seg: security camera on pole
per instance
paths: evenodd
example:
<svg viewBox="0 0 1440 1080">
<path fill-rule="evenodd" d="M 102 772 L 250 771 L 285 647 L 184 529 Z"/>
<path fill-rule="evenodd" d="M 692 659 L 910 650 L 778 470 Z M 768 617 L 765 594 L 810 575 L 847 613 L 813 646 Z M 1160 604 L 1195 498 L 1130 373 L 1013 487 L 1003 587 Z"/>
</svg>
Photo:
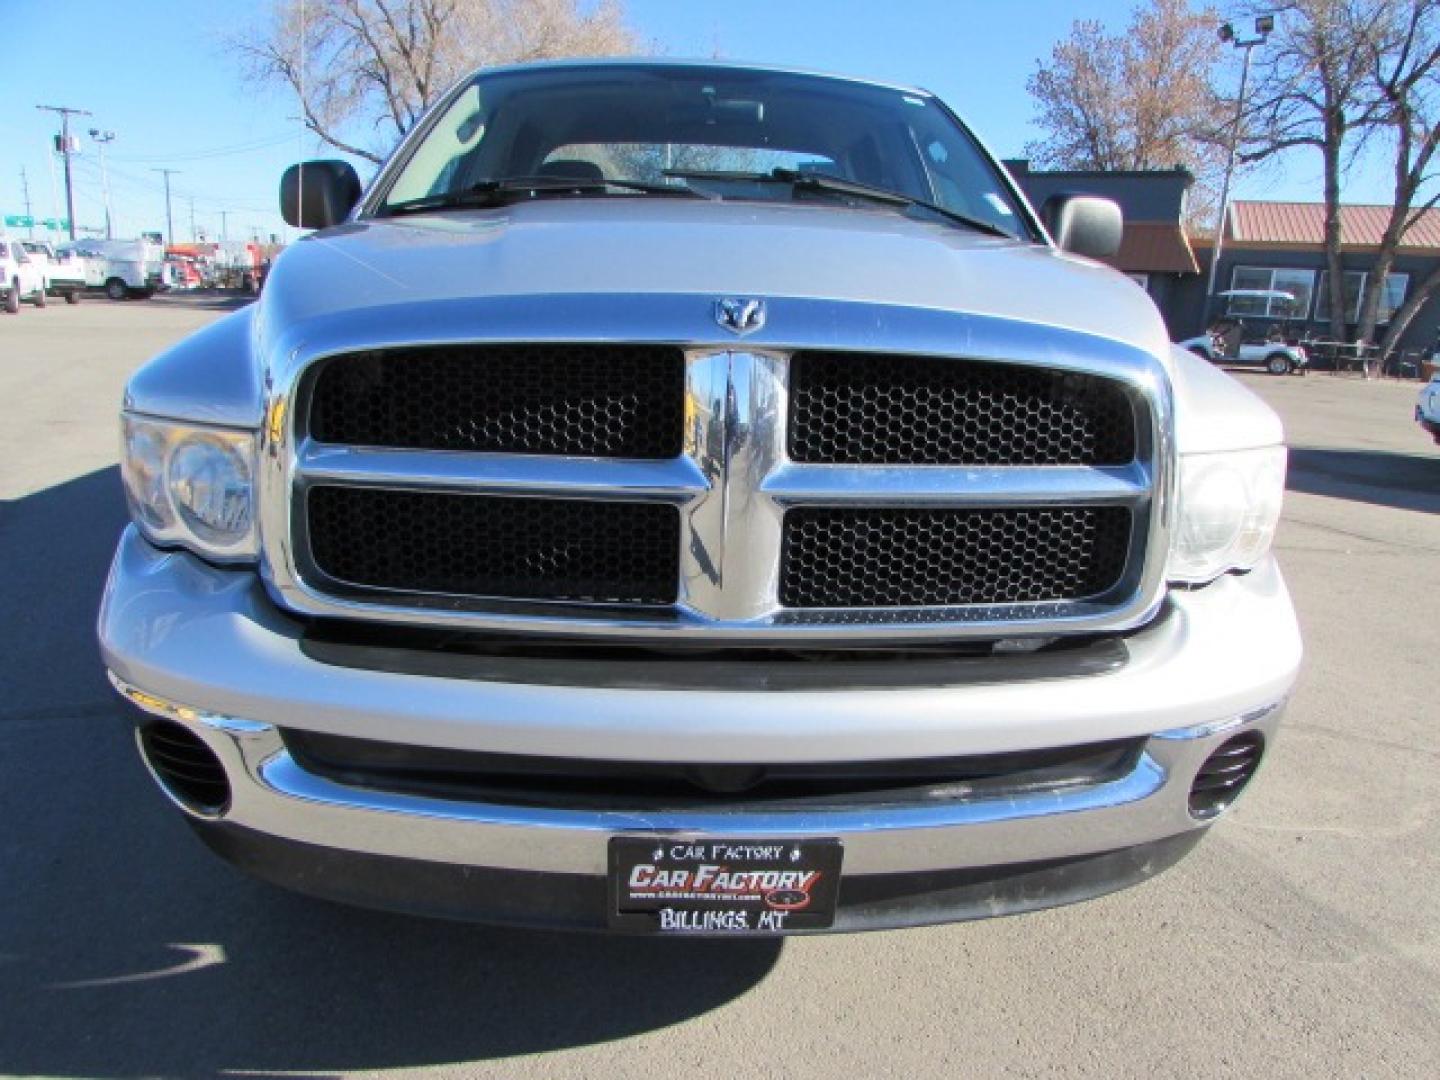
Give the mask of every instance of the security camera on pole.
<svg viewBox="0 0 1440 1080">
<path fill-rule="evenodd" d="M 113 142 L 116 136 L 114 132 L 91 127 L 89 134 L 91 138 L 96 144 L 99 150 L 102 179 L 102 191 L 104 200 L 105 222 L 105 235 L 107 240 L 113 239 L 113 228 L 110 191 L 108 181 L 108 173 L 106 159 L 106 150 L 109 143 Z"/>
<path fill-rule="evenodd" d="M 1231 23 L 1224 23 L 1218 31 L 1220 40 L 1244 51 L 1241 77 L 1234 119 L 1228 144 L 1227 164 L 1223 177 L 1219 211 L 1215 229 L 1206 295 L 1207 299 L 1207 326 L 1216 316 L 1216 284 L 1229 203 L 1229 196 L 1243 113 L 1253 48 L 1264 43 L 1276 25 L 1273 14 L 1256 17 L 1254 24 L 1255 36 L 1247 39 L 1240 36 Z"/>
</svg>

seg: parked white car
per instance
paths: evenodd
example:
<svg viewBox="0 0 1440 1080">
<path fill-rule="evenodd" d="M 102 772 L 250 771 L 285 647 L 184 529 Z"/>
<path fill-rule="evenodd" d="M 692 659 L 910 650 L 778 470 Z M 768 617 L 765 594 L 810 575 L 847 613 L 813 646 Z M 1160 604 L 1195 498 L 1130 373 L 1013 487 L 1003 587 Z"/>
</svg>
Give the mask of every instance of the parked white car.
<svg viewBox="0 0 1440 1080">
<path fill-rule="evenodd" d="M 3 293 L 3 308 L 8 313 L 18 313 L 22 298 L 30 300 L 39 308 L 46 305 L 45 281 L 42 267 L 27 251 L 20 240 L 0 238 L 0 289 Z"/>
<path fill-rule="evenodd" d="M 73 250 L 61 252 L 47 241 L 21 241 L 25 250 L 40 267 L 43 275 L 45 292 L 52 296 L 61 296 L 70 304 L 77 304 L 87 285 L 87 268 L 83 257 Z"/>
<path fill-rule="evenodd" d="M 1440 369 L 1432 375 L 1431 381 L 1421 389 L 1415 408 L 1415 418 L 1419 425 L 1440 445 Z"/>
</svg>

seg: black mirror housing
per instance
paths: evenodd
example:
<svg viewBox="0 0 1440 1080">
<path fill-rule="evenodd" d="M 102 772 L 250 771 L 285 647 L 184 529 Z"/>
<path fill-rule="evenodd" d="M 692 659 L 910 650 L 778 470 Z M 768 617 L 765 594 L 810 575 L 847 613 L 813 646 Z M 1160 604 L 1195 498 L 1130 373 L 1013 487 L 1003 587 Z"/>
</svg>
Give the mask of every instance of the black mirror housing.
<svg viewBox="0 0 1440 1080">
<path fill-rule="evenodd" d="M 281 180 L 279 196 L 281 214 L 288 225 L 299 228 L 323 229 L 344 221 L 359 200 L 362 192 L 360 180 L 351 164 L 338 160 L 316 160 L 293 165 L 286 170 Z"/>
<path fill-rule="evenodd" d="M 1061 249 L 1092 258 L 1102 258 L 1113 255 L 1119 250 L 1124 232 L 1123 214 L 1117 202 L 1096 196 L 1080 194 L 1057 194 L 1048 199 L 1041 210 L 1042 219 L 1053 240 Z"/>
</svg>

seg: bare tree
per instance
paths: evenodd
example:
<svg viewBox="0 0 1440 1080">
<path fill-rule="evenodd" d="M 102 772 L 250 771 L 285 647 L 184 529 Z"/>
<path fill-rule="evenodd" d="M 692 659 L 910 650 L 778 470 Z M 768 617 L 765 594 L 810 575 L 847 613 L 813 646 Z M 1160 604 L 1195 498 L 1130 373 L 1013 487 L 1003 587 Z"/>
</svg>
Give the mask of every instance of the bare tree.
<svg viewBox="0 0 1440 1080">
<path fill-rule="evenodd" d="M 639 50 L 639 41 L 626 24 L 620 0 L 583 4 L 578 0 L 273 0 L 265 22 L 231 42 L 249 76 L 262 84 L 286 86 L 298 95 L 305 125 L 323 140 L 340 150 L 379 163 L 424 112 L 455 80 L 476 67 L 554 57 L 628 54 Z M 379 145 L 357 133 L 378 132 Z"/>
<path fill-rule="evenodd" d="M 1342 254 L 1341 196 L 1344 174 L 1361 150 L 1383 139 L 1392 153 L 1393 193 L 1391 211 L 1362 294 L 1356 341 L 1372 342 L 1387 281 L 1403 239 L 1425 209 L 1435 206 L 1440 193 L 1427 194 L 1437 179 L 1437 154 L 1440 150 L 1440 10 L 1433 0 L 1292 0 L 1279 5 L 1278 30 L 1262 63 L 1262 78 L 1247 128 L 1249 139 L 1243 157 L 1254 160 L 1306 147 L 1320 151 L 1323 160 L 1327 289 L 1332 338 L 1347 340 L 1347 311 Z M 1422 285 L 1391 321 L 1383 352 L 1389 350 L 1428 295 L 1440 284 Z"/>
<path fill-rule="evenodd" d="M 1387 34 L 1375 37 L 1371 66 L 1373 88 L 1383 109 L 1384 132 L 1392 142 L 1393 196 L 1389 218 L 1362 296 L 1357 334 L 1359 341 L 1373 341 L 1385 286 L 1399 248 L 1409 230 L 1440 201 L 1440 169 L 1436 160 L 1440 145 L 1440 10 L 1432 0 L 1396 0 L 1385 26 Z M 1419 307 L 1407 311 L 1405 320 L 1392 319 L 1381 353 L 1388 353 Z"/>
<path fill-rule="evenodd" d="M 1338 342 L 1346 339 L 1344 276 L 1341 259 L 1342 231 L 1340 210 L 1342 177 L 1359 144 L 1373 131 L 1381 113 L 1369 86 L 1376 30 L 1392 0 L 1292 0 L 1274 5 L 1278 27 L 1258 62 L 1257 90 L 1246 107 L 1241 161 L 1256 161 L 1301 148 L 1317 149 L 1323 160 L 1324 235 L 1332 338 Z"/>
<path fill-rule="evenodd" d="M 1055 46 L 1048 62 L 1040 61 L 1026 86 L 1039 108 L 1039 123 L 1047 136 L 1026 146 L 1027 155 L 1043 166 L 1073 169 L 1136 170 L 1185 166 L 1198 177 L 1197 191 L 1191 201 L 1191 215 L 1197 219 L 1213 202 L 1224 162 L 1217 135 L 1226 123 L 1225 103 L 1214 91 L 1213 78 L 1222 51 L 1215 33 L 1219 20 L 1212 9 L 1195 10 L 1187 0 L 1149 0 L 1133 10 L 1126 30 L 1112 35 L 1096 20 L 1076 20 L 1068 37 Z"/>
</svg>

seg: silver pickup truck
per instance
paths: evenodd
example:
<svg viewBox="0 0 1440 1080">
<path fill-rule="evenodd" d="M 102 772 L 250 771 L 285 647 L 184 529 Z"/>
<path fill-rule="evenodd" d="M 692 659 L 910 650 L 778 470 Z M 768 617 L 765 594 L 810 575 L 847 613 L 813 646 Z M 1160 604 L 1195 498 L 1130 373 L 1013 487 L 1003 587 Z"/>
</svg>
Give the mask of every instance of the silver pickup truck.
<svg viewBox="0 0 1440 1080">
<path fill-rule="evenodd" d="M 1302 653 L 1292 606 L 1271 552 L 1287 461 L 1277 416 L 1235 380 L 1170 342 L 1145 293 L 1090 257 L 1114 251 L 1122 225 L 1115 204 L 1081 195 L 1054 198 L 1037 213 L 954 113 L 926 91 L 813 74 L 725 65 L 616 61 L 532 65 L 477 73 L 433 106 L 364 193 L 348 164 L 311 161 L 285 174 L 280 204 L 291 223 L 318 229 L 280 256 L 259 302 L 212 324 L 138 370 L 124 395 L 122 472 L 133 520 L 121 539 L 98 622 L 104 663 L 136 717 L 139 749 L 154 779 L 212 849 L 257 876 L 327 898 L 435 915 L 639 933 L 766 934 L 903 926 L 1023 911 L 1090 897 L 1155 876 L 1189 850 L 1246 785 L 1270 747 Z"/>
</svg>

